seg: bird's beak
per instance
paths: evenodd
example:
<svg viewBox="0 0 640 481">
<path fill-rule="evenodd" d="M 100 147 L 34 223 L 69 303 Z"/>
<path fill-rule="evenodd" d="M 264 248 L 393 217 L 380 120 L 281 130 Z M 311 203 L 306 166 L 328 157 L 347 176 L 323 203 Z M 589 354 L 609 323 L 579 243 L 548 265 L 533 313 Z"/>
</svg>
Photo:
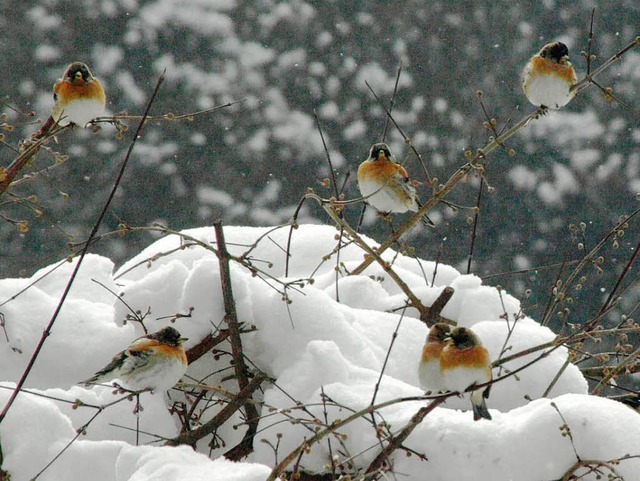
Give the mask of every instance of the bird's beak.
<svg viewBox="0 0 640 481">
<path fill-rule="evenodd" d="M 386 156 L 384 151 L 383 150 L 379 150 L 376 157 L 378 160 L 382 159 L 386 159 Z"/>
</svg>

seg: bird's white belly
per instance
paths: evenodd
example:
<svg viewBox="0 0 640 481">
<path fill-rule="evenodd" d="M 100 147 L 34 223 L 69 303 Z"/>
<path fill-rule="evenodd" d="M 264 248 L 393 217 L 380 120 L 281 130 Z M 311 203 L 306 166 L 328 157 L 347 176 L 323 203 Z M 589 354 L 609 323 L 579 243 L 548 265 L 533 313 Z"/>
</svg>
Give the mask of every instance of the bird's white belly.
<svg viewBox="0 0 640 481">
<path fill-rule="evenodd" d="M 553 109 L 557 109 L 565 105 L 571 100 L 574 95 L 570 90 L 570 86 L 566 80 L 551 76 L 537 76 L 528 80 L 525 85 L 525 91 L 527 96 L 531 103 L 537 106 L 545 106 Z"/>
<path fill-rule="evenodd" d="M 470 386 L 474 384 L 481 384 L 490 381 L 490 378 L 485 370 L 477 368 L 476 369 L 470 368 L 455 368 L 451 369 L 447 369 L 444 376 L 445 385 L 447 389 L 453 392 L 463 392 Z"/>
<path fill-rule="evenodd" d="M 121 379 L 124 383 L 126 388 L 135 391 L 150 388 L 157 392 L 163 392 L 173 387 L 180 379 L 186 371 L 187 366 L 178 361 L 176 358 L 166 358 L 168 359 L 158 360 L 152 363 L 148 363 L 144 366 L 138 365 L 127 373 L 121 374 Z"/>
<path fill-rule="evenodd" d="M 368 181 L 359 182 L 360 191 L 363 197 L 366 197 L 366 201 L 380 212 L 385 213 L 393 212 L 402 213 L 410 209 L 410 206 L 398 199 L 398 195 L 389 185 L 385 184 L 382 185 L 376 182 Z M 402 189 L 399 185 L 398 188 Z"/>
<path fill-rule="evenodd" d="M 436 392 L 445 390 L 444 384 L 440 370 L 438 360 L 426 363 L 420 363 L 418 371 L 419 378 L 422 389 L 426 391 Z"/>
<path fill-rule="evenodd" d="M 100 101 L 88 99 L 81 99 L 79 100 L 75 100 L 65 107 L 60 117 L 59 124 L 63 126 L 72 123 L 77 125 L 83 127 L 90 121 L 105 114 L 105 107 Z"/>
</svg>

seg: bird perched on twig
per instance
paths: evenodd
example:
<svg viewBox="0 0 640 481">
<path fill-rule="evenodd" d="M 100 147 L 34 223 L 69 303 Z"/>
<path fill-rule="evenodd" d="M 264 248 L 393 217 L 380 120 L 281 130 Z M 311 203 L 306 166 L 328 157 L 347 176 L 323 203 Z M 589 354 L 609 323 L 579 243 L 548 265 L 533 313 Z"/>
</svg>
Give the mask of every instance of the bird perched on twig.
<svg viewBox="0 0 640 481">
<path fill-rule="evenodd" d="M 482 345 L 476 334 L 469 328 L 459 327 L 452 330 L 446 338 L 440 357 L 440 368 L 444 387 L 449 391 L 461 393 L 465 392 L 468 388 L 492 381 L 491 363 L 488 352 Z M 491 384 L 481 389 L 473 390 L 470 395 L 475 420 L 482 418 L 491 420 L 491 416 L 487 408 L 485 399 L 489 397 Z"/>
<path fill-rule="evenodd" d="M 357 174 L 359 190 L 366 201 L 384 215 L 391 213 L 403 213 L 407 211 L 415 212 L 419 210 L 420 204 L 416 190 L 411 184 L 406 170 L 401 164 L 397 163 L 395 157 L 391 153 L 386 143 L 378 143 L 371 146 L 368 158 L 360 164 Z M 422 220 L 428 225 L 433 226 L 433 222 L 425 215 Z"/>
<path fill-rule="evenodd" d="M 418 371 L 419 378 L 422 389 L 428 392 L 435 393 L 446 390 L 445 389 L 440 368 L 440 357 L 444 344 L 444 340 L 450 332 L 450 325 L 442 323 L 436 323 L 431 327 L 422 350 Z"/>
<path fill-rule="evenodd" d="M 66 69 L 63 77 L 54 84 L 54 99 L 55 103 L 52 113 L 52 120 L 63 126 L 72 123 L 82 127 L 92 120 L 104 114 L 106 102 L 106 95 L 99 81 L 92 74 L 87 65 L 81 62 L 73 62 Z"/>
<path fill-rule="evenodd" d="M 532 104 L 544 111 L 549 108 L 558 109 L 564 106 L 574 97 L 575 91 L 570 90 L 577 80 L 576 73 L 569 60 L 569 54 L 567 46 L 561 42 L 554 42 L 546 45 L 535 55 L 531 58 L 524 69 L 522 81 L 525 95 Z"/>
<path fill-rule="evenodd" d="M 129 347 L 115 356 L 110 363 L 91 377 L 79 384 L 90 385 L 117 379 L 121 380 L 124 384 L 122 387 L 132 391 L 142 391 L 149 390 L 163 392 L 173 387 L 185 373 L 188 362 L 182 344 L 186 339 L 181 337 L 179 332 L 172 327 L 166 327 L 156 332 L 142 337 L 133 341 Z"/>
</svg>

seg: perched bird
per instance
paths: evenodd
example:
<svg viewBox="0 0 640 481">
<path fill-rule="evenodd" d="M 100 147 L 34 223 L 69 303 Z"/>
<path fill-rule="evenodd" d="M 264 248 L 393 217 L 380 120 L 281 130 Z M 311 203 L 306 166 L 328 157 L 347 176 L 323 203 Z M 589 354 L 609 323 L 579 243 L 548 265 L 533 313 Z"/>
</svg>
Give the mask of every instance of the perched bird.
<svg viewBox="0 0 640 481">
<path fill-rule="evenodd" d="M 434 393 L 445 390 L 440 369 L 440 357 L 446 336 L 450 333 L 450 325 L 442 323 L 436 323 L 431 328 L 429 332 L 425 343 L 423 347 L 420 361 L 418 371 L 419 378 L 422 389 L 428 392 Z"/>
<path fill-rule="evenodd" d="M 530 59 L 523 72 L 523 90 L 529 101 L 534 105 L 544 110 L 548 108 L 558 109 L 564 106 L 574 97 L 575 91 L 570 90 L 577 80 L 576 74 L 569 60 L 568 49 L 564 43 L 554 42 L 546 45 L 535 55 Z"/>
<path fill-rule="evenodd" d="M 123 387 L 132 391 L 150 390 L 163 392 L 173 387 L 186 372 L 187 364 L 187 358 L 181 343 L 187 339 L 181 337 L 179 332 L 172 327 L 165 327 L 157 332 L 138 338 L 125 350 L 116 355 L 109 364 L 88 379 L 79 383 L 87 385 L 118 379 L 123 382 Z"/>
<path fill-rule="evenodd" d="M 104 114 L 106 102 L 105 92 L 97 79 L 93 77 L 87 65 L 81 62 L 73 62 L 67 68 L 62 79 L 58 80 L 54 86 L 54 99 L 55 103 L 52 113 L 52 118 L 62 126 L 72 123 L 83 127 L 90 121 Z"/>
<path fill-rule="evenodd" d="M 395 157 L 391 154 L 388 146 L 384 143 L 377 143 L 370 148 L 369 157 L 359 165 L 357 175 L 359 188 L 362 196 L 366 198 L 367 202 L 384 215 L 394 212 L 401 213 L 408 211 L 416 212 L 421 206 L 415 189 L 411 184 L 406 170 L 401 164 L 397 163 Z M 432 221 L 425 216 L 423 220 L 428 225 L 434 225 Z"/>
<path fill-rule="evenodd" d="M 446 340 L 440 356 L 440 369 L 444 386 L 449 391 L 462 393 L 470 387 L 485 383 L 492 380 L 491 364 L 488 352 L 481 344 L 480 340 L 470 328 L 459 327 L 452 330 Z M 489 397 L 490 385 L 484 388 L 472 391 L 470 396 L 475 420 L 482 418 L 490 420 L 491 416 L 486 406 L 485 399 Z"/>
</svg>

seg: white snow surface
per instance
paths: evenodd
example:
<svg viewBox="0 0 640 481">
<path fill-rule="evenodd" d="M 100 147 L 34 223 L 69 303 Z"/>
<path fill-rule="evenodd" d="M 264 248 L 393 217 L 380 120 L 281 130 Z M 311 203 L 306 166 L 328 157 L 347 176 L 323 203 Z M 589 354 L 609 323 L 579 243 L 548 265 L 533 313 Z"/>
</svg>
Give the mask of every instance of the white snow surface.
<svg viewBox="0 0 640 481">
<path fill-rule="evenodd" d="M 394 434 L 403 428 L 419 408 L 427 405 L 418 382 L 417 365 L 427 330 L 414 309 L 404 309 L 405 296 L 381 266 L 374 263 L 361 275 L 336 277 L 336 228 L 305 224 L 291 232 L 289 271 L 285 278 L 286 249 L 290 228 L 225 227 L 225 237 L 230 252 L 251 262 L 261 273 L 255 275 L 237 262 L 231 261 L 232 283 L 239 321 L 252 331 L 242 335 L 244 352 L 249 362 L 275 379 L 256 399 L 263 402 L 253 454 L 241 462 L 226 461 L 221 454 L 238 443 L 245 432 L 239 417 L 232 418 L 216 433 L 227 445 L 211 451 L 208 437 L 196 447 L 165 447 L 161 441 L 179 434 L 180 423 L 167 409 L 176 401 L 185 401 L 185 394 L 175 389 L 164 395 L 145 393 L 139 399 L 144 409 L 136 419 L 133 401 L 126 400 L 107 406 L 65 451 L 76 434 L 97 412 L 96 408 L 122 398 L 107 387 L 86 388 L 74 385 L 100 368 L 143 332 L 138 322 L 122 323 L 130 308 L 143 314 L 150 332 L 169 324 L 172 316 L 191 313 L 190 317 L 178 317 L 173 325 L 187 339 L 187 350 L 223 326 L 224 311 L 218 258 L 203 246 L 215 246 L 214 228 L 193 229 L 158 240 L 116 271 L 111 260 L 95 255 L 86 256 L 79 275 L 26 384 L 0 426 L 3 466 L 13 481 L 29 480 L 44 469 L 38 480 L 165 481 L 183 479 L 196 480 L 257 481 L 266 479 L 274 465 L 313 434 L 313 425 L 290 422 L 291 417 L 333 422 L 375 403 L 410 397 L 379 410 L 378 423 L 384 419 Z M 473 421 L 468 398 L 452 397 L 427 415 L 403 445 L 427 457 L 394 453 L 394 471 L 405 480 L 559 480 L 578 459 L 606 461 L 640 453 L 640 416 L 622 404 L 587 394 L 587 383 L 577 367 L 570 363 L 545 398 L 545 392 L 567 359 L 567 350 L 561 347 L 519 373 L 493 385 L 487 404 L 494 420 Z M 447 285 L 456 291 L 441 315 L 476 331 L 493 360 L 551 341 L 555 333 L 522 314 L 518 300 L 448 266 L 427 262 L 388 251 L 383 256 L 425 305 L 430 305 Z M 0 330 L 0 407 L 6 404 L 56 306 L 75 263 L 63 261 L 24 279 L 0 279 L 0 302 L 7 334 Z M 330 452 L 342 462 L 349 455 L 354 466 L 365 469 L 381 449 L 368 415 L 339 428 L 340 439 L 330 435 L 311 447 L 300 459 L 300 467 L 313 471 L 327 470 Z M 237 383 L 229 376 L 229 357 L 208 354 L 189 366 L 184 383 L 202 382 L 237 392 Z M 341 272 L 353 270 L 363 259 L 363 252 L 352 243 L 340 250 Z M 640 479 L 640 459 L 624 459 L 614 468 L 626 481 Z M 538 357 L 540 351 L 506 364 L 511 371 Z M 214 405 L 202 417 L 204 423 L 222 407 Z M 566 421 L 574 443 L 559 429 Z M 505 369 L 494 368 L 494 379 L 505 375 Z M 136 422 L 141 430 L 136 446 Z M 76 399 L 85 404 L 74 409 Z M 304 412 L 296 402 L 309 406 Z M 230 351 L 228 343 L 218 347 Z"/>
</svg>

